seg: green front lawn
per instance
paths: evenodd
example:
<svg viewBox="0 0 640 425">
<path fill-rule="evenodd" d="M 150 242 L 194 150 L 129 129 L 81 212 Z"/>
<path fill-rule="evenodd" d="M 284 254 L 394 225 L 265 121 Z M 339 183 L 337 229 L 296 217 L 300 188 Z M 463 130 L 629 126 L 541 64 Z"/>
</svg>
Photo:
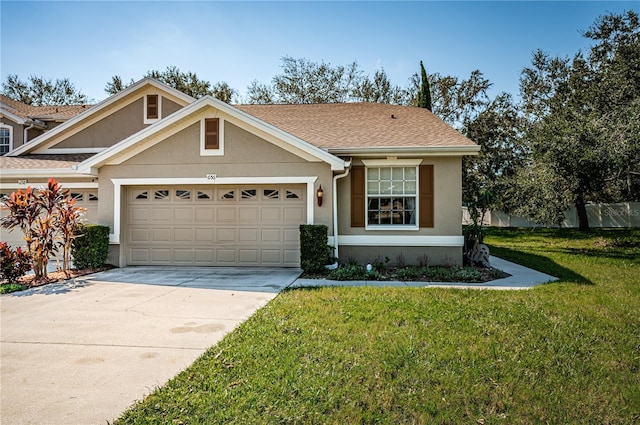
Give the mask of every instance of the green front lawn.
<svg viewBox="0 0 640 425">
<path fill-rule="evenodd" d="M 492 229 L 486 240 L 494 254 L 562 278 L 559 282 L 523 291 L 488 291 L 428 288 L 328 288 L 285 291 L 201 357 L 194 364 L 121 417 L 117 424 L 304 423 L 461 423 L 465 424 L 598 423 L 632 424 L 640 422 L 640 230 L 598 231 L 584 235 L 574 231 Z"/>
</svg>

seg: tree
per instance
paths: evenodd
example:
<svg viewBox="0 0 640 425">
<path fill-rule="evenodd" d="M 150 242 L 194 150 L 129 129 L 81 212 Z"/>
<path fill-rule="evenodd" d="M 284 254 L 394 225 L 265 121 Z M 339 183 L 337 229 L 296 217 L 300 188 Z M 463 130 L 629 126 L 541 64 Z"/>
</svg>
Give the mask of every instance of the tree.
<svg viewBox="0 0 640 425">
<path fill-rule="evenodd" d="M 423 65 L 422 61 L 420 61 L 421 75 L 421 84 L 420 91 L 418 94 L 418 107 L 427 109 L 432 112 L 432 104 L 430 88 L 429 81 L 426 71 Z"/>
<path fill-rule="evenodd" d="M 469 123 L 466 129 L 466 135 L 481 146 L 481 150 L 477 156 L 463 156 L 463 202 L 471 203 L 483 193 L 488 191 L 496 196 L 500 200 L 512 184 L 517 171 L 525 165 L 529 159 L 530 151 L 522 139 L 522 135 L 525 127 L 523 118 L 517 106 L 510 95 L 506 93 L 501 93 L 473 120 Z"/>
<path fill-rule="evenodd" d="M 194 98 L 199 98 L 209 95 L 219 99 L 227 103 L 231 103 L 237 95 L 237 91 L 229 86 L 226 82 L 220 82 L 213 85 L 208 81 L 202 80 L 193 72 L 182 72 L 177 66 L 168 66 L 165 71 L 152 70 L 146 73 L 144 77 L 150 77 L 162 82 Z M 112 95 L 126 88 L 135 82 L 132 80 L 129 84 L 124 84 L 121 76 L 115 75 L 110 82 L 108 82 L 105 88 L 105 92 Z"/>
<path fill-rule="evenodd" d="M 86 104 L 90 102 L 88 98 L 70 82 L 68 78 L 54 80 L 31 75 L 26 82 L 20 80 L 18 76 L 14 74 L 9 74 L 6 81 L 2 85 L 2 94 L 10 98 L 23 103 L 34 106 L 63 105 L 69 105 Z"/>
<path fill-rule="evenodd" d="M 248 90 L 248 103 L 272 103 L 295 104 L 328 103 L 348 102 L 356 97 L 356 92 L 362 81 L 362 72 L 355 61 L 347 66 L 333 66 L 323 61 L 319 63 L 313 62 L 303 58 L 296 59 L 285 55 L 282 59 L 282 73 L 273 77 L 271 86 L 264 85 L 253 81 Z"/>
<path fill-rule="evenodd" d="M 24 190 L 19 190 L 4 198 L 2 209 L 8 211 L 8 214 L 0 219 L 0 226 L 9 229 L 20 228 L 24 235 L 28 251 L 33 261 L 33 268 L 37 278 L 47 277 L 47 265 L 50 257 L 56 253 L 59 246 L 63 247 L 65 256 L 64 260 L 65 270 L 68 265 L 68 253 L 74 233 L 84 209 L 76 206 L 68 190 L 64 190 L 52 177 L 48 182 L 46 188 L 34 189 L 28 187 Z"/>
<path fill-rule="evenodd" d="M 639 74 L 640 28 L 636 12 L 628 12 L 622 16 L 612 14 L 599 18 L 584 35 L 599 42 L 591 47 L 589 55 L 576 54 L 571 62 L 536 53 L 531 68 L 525 68 L 521 82 L 525 108 L 529 115 L 529 127 L 526 138 L 531 147 L 532 161 L 528 170 L 522 170 L 517 180 L 519 184 L 512 193 L 515 201 L 521 204 L 520 211 L 530 213 L 543 210 L 548 223 L 560 223 L 568 206 L 572 204 L 576 207 L 580 230 L 589 230 L 586 204 L 591 201 L 598 202 L 606 200 L 632 200 L 637 186 L 631 179 L 640 168 L 639 146 L 640 88 Z M 531 184 L 536 185 L 542 196 L 532 196 Z M 533 179 L 532 170 L 545 178 Z"/>
<path fill-rule="evenodd" d="M 362 102 L 370 102 L 392 104 L 402 104 L 404 95 L 403 90 L 398 86 L 392 84 L 389 79 L 384 69 L 375 71 L 373 79 L 368 76 L 363 78 L 354 90 L 353 95 L 354 100 Z"/>
</svg>

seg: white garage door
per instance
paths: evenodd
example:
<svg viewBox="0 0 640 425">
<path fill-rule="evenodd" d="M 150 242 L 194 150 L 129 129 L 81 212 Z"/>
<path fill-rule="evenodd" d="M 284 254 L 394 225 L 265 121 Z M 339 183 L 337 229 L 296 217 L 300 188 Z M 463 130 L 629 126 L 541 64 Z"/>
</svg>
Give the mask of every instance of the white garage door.
<svg viewBox="0 0 640 425">
<path fill-rule="evenodd" d="M 86 209 L 84 216 L 82 217 L 82 221 L 86 223 L 94 223 L 97 216 L 98 202 L 97 189 L 70 189 L 70 196 L 76 200 L 76 205 Z M 0 228 L 0 240 L 7 243 L 14 248 L 20 246 L 24 248 L 26 244 L 24 240 L 22 231 L 18 228 L 14 229 L 10 231 L 4 228 Z M 2 195 L 9 195 L 11 191 L 3 191 Z M 1 212 L 3 217 L 8 214 L 5 210 Z M 64 190 L 64 183 L 62 183 L 63 188 Z"/>
<path fill-rule="evenodd" d="M 176 186 L 132 187 L 127 190 L 125 251 L 128 265 L 184 265 L 207 266 L 299 266 L 299 225 L 306 222 L 306 206 L 304 185 L 255 185 L 251 186 L 206 186 L 180 187 Z"/>
</svg>

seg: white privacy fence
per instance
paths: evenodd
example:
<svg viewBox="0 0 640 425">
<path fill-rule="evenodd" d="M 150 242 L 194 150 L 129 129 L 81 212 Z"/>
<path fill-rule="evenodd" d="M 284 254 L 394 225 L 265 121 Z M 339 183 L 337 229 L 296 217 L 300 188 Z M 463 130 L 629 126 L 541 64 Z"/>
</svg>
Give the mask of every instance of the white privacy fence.
<svg viewBox="0 0 640 425">
<path fill-rule="evenodd" d="M 640 227 L 640 202 L 627 202 L 629 203 L 606 204 L 588 204 L 586 207 L 587 214 L 590 227 Z M 541 227 L 543 226 L 527 218 L 513 215 L 500 211 L 491 211 L 486 214 L 483 224 L 486 226 L 505 227 Z M 577 213 L 575 207 L 571 207 L 565 214 L 565 218 L 560 227 L 571 228 L 578 228 L 578 222 Z M 463 207 L 463 226 L 472 222 L 470 216 L 466 207 Z"/>
</svg>

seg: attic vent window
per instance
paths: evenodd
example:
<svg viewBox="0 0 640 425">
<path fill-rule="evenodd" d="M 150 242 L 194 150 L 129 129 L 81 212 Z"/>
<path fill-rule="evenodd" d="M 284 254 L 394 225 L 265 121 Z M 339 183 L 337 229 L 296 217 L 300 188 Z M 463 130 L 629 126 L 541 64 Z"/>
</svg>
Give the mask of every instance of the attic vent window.
<svg viewBox="0 0 640 425">
<path fill-rule="evenodd" d="M 162 101 L 161 97 L 157 94 L 149 94 L 144 97 L 144 123 L 149 124 L 153 123 L 162 118 L 161 115 Z"/>
<path fill-rule="evenodd" d="M 201 121 L 200 148 L 200 152 L 201 156 L 224 156 L 224 120 L 217 118 L 206 118 Z"/>
</svg>

